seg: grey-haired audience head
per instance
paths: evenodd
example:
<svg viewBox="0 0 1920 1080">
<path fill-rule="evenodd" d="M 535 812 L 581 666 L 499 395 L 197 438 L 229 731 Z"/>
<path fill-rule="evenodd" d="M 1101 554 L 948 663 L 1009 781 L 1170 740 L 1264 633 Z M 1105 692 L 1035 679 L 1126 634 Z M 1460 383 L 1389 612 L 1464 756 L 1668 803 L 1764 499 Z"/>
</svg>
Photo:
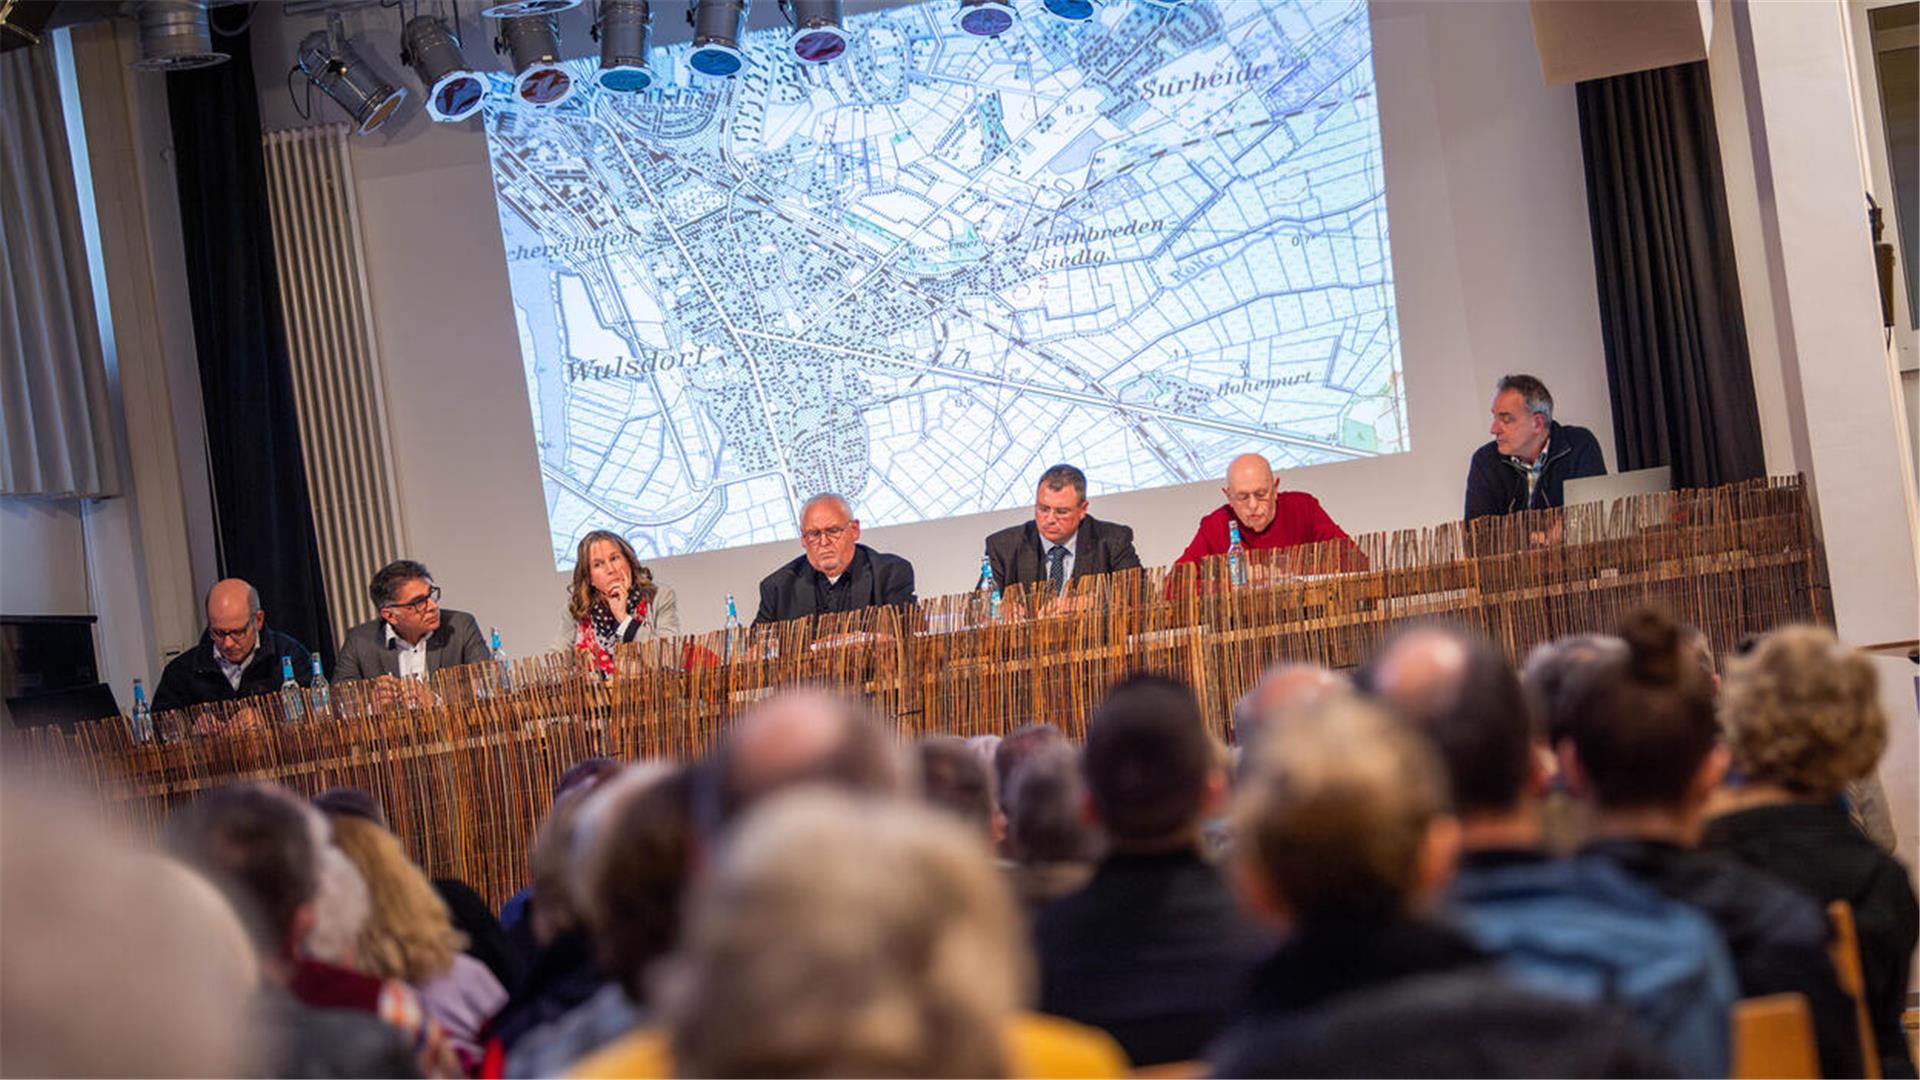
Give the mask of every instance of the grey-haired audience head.
<svg viewBox="0 0 1920 1080">
<path fill-rule="evenodd" d="M 1370 665 L 1368 680 L 1372 692 L 1432 742 L 1448 772 L 1454 808 L 1461 815 L 1509 813 L 1520 804 L 1535 766 L 1535 727 L 1525 692 L 1503 655 L 1482 638 L 1450 627 L 1428 626 L 1409 631 L 1393 638 Z"/>
</svg>

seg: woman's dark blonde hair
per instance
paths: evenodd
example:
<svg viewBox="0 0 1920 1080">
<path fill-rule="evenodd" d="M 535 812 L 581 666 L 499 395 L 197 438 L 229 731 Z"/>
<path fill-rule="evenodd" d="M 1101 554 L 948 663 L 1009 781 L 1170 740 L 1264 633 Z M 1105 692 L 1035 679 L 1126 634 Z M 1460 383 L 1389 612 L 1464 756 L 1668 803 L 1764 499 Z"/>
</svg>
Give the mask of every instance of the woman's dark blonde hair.
<svg viewBox="0 0 1920 1080">
<path fill-rule="evenodd" d="M 453 927 L 448 908 L 418 866 L 411 861 L 397 838 L 377 824 L 357 817 L 333 816 L 333 841 L 361 873 L 372 901 L 371 914 L 362 927 L 357 944 L 357 960 L 361 970 L 370 975 L 419 984 L 445 974 L 466 944 L 465 936 Z"/>
<path fill-rule="evenodd" d="M 571 619 L 576 622 L 587 618 L 595 598 L 591 580 L 591 565 L 590 552 L 593 545 L 601 541 L 611 542 L 629 564 L 633 581 L 633 593 L 642 600 L 650 603 L 657 591 L 650 570 L 640 562 L 632 546 L 618 534 L 605 530 L 594 530 L 582 537 L 577 547 L 575 564 L 569 591 L 568 613 Z"/>
</svg>

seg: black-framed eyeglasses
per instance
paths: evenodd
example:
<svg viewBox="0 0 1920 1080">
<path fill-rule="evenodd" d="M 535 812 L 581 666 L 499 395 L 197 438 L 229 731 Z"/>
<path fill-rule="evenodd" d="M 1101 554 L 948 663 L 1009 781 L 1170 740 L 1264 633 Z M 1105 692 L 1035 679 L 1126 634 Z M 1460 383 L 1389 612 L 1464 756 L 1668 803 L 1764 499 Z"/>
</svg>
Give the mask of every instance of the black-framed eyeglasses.
<svg viewBox="0 0 1920 1080">
<path fill-rule="evenodd" d="M 208 626 L 208 635 L 215 641 L 239 641 L 255 629 L 254 620 L 250 619 L 247 623 L 238 628 L 226 629 Z"/>
<path fill-rule="evenodd" d="M 839 525 L 828 527 L 802 531 L 800 535 L 803 544 L 811 546 L 836 542 L 851 529 L 856 522 L 849 522 Z"/>
<path fill-rule="evenodd" d="M 429 604 L 437 604 L 442 596 L 442 589 L 436 585 L 430 587 L 427 592 L 409 601 L 390 603 L 384 606 L 391 609 L 402 609 L 417 612 L 421 611 Z"/>
</svg>

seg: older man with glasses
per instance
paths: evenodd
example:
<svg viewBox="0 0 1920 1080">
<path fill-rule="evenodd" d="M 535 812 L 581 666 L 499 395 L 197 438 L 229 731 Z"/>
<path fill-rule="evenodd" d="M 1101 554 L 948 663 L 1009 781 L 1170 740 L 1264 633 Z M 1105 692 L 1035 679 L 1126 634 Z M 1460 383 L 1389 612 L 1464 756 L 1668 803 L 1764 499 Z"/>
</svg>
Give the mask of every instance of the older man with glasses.
<svg viewBox="0 0 1920 1080">
<path fill-rule="evenodd" d="M 1365 569 L 1367 559 L 1310 493 L 1278 490 L 1276 478 L 1268 459 L 1252 453 L 1240 455 L 1230 463 L 1222 489 L 1228 503 L 1204 516 L 1191 542 L 1174 564 L 1192 563 L 1229 552 L 1232 529 L 1236 525 L 1243 551 L 1287 548 L 1329 541 L 1341 542 L 1338 569 Z"/>
<path fill-rule="evenodd" d="M 296 680 L 304 686 L 310 678 L 311 662 L 309 650 L 290 636 L 265 627 L 266 616 L 256 589 L 243 579 L 225 579 L 213 585 L 206 597 L 207 632 L 199 644 L 167 663 L 151 703 L 156 712 L 273 693 L 282 683 L 281 657 L 289 659 Z"/>
<path fill-rule="evenodd" d="M 396 560 L 377 571 L 369 585 L 368 594 L 377 610 L 377 618 L 351 628 L 340 646 L 336 674 L 337 681 L 385 676 L 419 680 L 442 668 L 483 662 L 491 658 L 488 643 L 472 614 L 439 606 L 441 592 L 426 566 L 413 560 Z"/>
<path fill-rule="evenodd" d="M 753 623 L 757 625 L 827 613 L 847 612 L 875 606 L 912 604 L 915 600 L 913 567 L 905 558 L 877 552 L 858 542 L 862 530 L 846 498 L 833 494 L 821 494 L 809 499 L 803 507 L 800 523 L 804 554 L 769 574 L 760 584 L 761 601 Z"/>
</svg>

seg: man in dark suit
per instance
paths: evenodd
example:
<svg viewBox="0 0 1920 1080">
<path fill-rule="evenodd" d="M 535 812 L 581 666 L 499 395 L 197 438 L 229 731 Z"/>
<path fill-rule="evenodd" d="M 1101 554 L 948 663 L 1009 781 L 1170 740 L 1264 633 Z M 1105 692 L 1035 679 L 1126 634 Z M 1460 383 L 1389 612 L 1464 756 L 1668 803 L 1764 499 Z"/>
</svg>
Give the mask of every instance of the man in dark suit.
<svg viewBox="0 0 1920 1080">
<path fill-rule="evenodd" d="M 760 582 L 760 602 L 753 625 L 807 617 L 816 614 L 846 612 L 876 606 L 914 603 L 914 570 L 906 558 L 877 552 L 858 542 L 861 527 L 848 502 L 837 494 L 815 495 L 803 506 L 800 525 L 804 555 L 780 567 Z"/>
<path fill-rule="evenodd" d="M 265 627 L 266 616 L 256 589 L 245 581 L 235 578 L 217 582 L 206 596 L 207 634 L 195 647 L 175 657 L 165 666 L 151 705 L 155 712 L 272 693 L 280 687 L 283 678 L 281 656 L 290 662 L 294 678 L 303 688 L 310 680 L 311 660 L 308 650 L 292 637 Z"/>
<path fill-rule="evenodd" d="M 1056 594 L 1083 576 L 1138 568 L 1141 564 L 1133 545 L 1133 531 L 1127 526 L 1098 520 L 1089 515 L 1085 474 L 1074 465 L 1062 464 L 1049 468 L 1038 481 L 1033 521 L 994 532 L 985 539 L 986 552 L 996 583 L 1002 587 L 1046 581 Z"/>
<path fill-rule="evenodd" d="M 384 675 L 422 679 L 441 668 L 483 662 L 491 658 L 488 643 L 471 614 L 439 607 L 440 592 L 426 566 L 414 560 L 397 560 L 378 570 L 369 585 L 369 595 L 379 613 L 375 619 L 351 628 L 339 649 L 335 681 L 376 677 Z"/>
</svg>

